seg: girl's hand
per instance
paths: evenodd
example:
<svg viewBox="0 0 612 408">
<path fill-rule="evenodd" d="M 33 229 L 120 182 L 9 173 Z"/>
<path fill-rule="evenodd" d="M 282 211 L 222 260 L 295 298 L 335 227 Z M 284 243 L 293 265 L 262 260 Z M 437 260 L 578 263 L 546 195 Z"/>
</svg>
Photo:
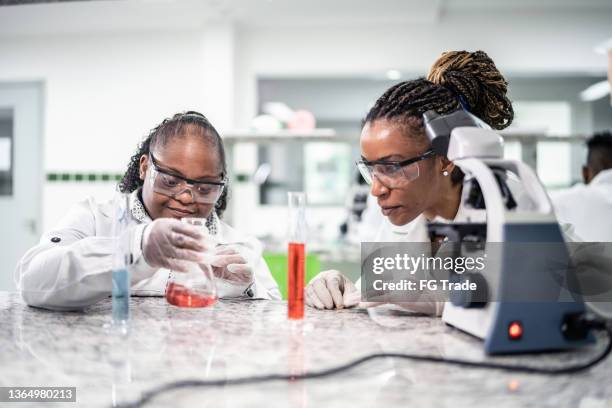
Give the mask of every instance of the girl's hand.
<svg viewBox="0 0 612 408">
<path fill-rule="evenodd" d="M 202 262 L 202 252 L 207 249 L 203 241 L 203 236 L 197 227 L 169 218 L 161 218 L 155 220 L 145 228 L 143 240 L 143 255 L 146 262 L 153 267 L 161 267 L 183 272 L 187 272 L 186 261 Z"/>
</svg>

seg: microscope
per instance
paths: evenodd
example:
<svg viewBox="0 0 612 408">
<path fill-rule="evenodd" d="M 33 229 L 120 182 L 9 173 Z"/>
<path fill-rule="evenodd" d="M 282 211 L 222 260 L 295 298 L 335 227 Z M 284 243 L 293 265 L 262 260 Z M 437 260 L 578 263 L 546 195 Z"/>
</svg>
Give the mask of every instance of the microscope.
<svg viewBox="0 0 612 408">
<path fill-rule="evenodd" d="M 484 340 L 486 354 L 524 353 L 570 349 L 590 344 L 595 340 L 589 332 L 578 332 L 572 329 L 572 319 L 583 314 L 586 309 L 580 294 L 569 254 L 559 225 L 556 220 L 551 203 L 541 183 L 532 169 L 522 162 L 503 159 L 503 138 L 482 121 L 465 110 L 460 110 L 444 116 L 428 110 L 423 116 L 426 132 L 435 152 L 446 157 L 463 171 L 462 205 L 470 209 L 473 216 L 469 219 L 448 223 L 440 222 L 428 224 L 430 236 L 445 236 L 446 243 L 454 246 L 454 256 L 484 254 L 489 258 L 485 268 L 477 273 L 451 273 L 451 281 L 460 282 L 467 280 L 477 283 L 477 290 L 455 291 L 449 295 L 442 318 L 447 324 Z M 511 181 L 520 185 L 525 205 L 520 205 L 510 187 Z"/>
</svg>

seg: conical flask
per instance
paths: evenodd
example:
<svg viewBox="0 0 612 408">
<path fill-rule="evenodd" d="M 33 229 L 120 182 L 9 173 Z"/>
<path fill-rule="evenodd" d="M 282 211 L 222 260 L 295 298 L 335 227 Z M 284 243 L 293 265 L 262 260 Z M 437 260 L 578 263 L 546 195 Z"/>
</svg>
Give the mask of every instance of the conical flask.
<svg viewBox="0 0 612 408">
<path fill-rule="evenodd" d="M 166 288 L 166 299 L 170 304 L 181 307 L 199 308 L 213 305 L 217 300 L 217 291 L 214 278 L 211 267 L 209 263 L 204 263 L 188 262 L 188 272 L 172 271 Z M 201 228 L 204 238 L 206 247 L 210 249 L 203 253 L 205 259 L 208 252 L 213 249 L 215 245 L 215 241 L 208 231 L 205 218 L 182 218 L 181 221 Z"/>
</svg>

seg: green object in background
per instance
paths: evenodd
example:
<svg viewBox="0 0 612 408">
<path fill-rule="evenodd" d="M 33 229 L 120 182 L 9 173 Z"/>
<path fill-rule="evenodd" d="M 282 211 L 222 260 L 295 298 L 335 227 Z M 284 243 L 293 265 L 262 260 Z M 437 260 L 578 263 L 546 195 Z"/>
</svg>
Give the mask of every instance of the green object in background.
<svg viewBox="0 0 612 408">
<path fill-rule="evenodd" d="M 283 299 L 287 300 L 287 266 L 288 262 L 286 254 L 272 253 L 264 254 L 264 258 L 273 276 L 279 287 Z M 320 272 L 320 262 L 318 256 L 315 254 L 307 254 L 306 259 L 305 282 L 306 284 Z"/>
</svg>

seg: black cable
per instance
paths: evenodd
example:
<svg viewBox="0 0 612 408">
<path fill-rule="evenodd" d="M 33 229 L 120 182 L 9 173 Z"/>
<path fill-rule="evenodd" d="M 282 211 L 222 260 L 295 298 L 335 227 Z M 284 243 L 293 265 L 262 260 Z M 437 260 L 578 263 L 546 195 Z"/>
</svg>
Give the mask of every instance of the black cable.
<svg viewBox="0 0 612 408">
<path fill-rule="evenodd" d="M 327 377 L 350 369 L 372 360 L 384 358 L 390 358 L 405 359 L 424 362 L 439 363 L 475 368 L 497 369 L 515 372 L 552 375 L 570 374 L 582 371 L 594 366 L 606 358 L 612 351 L 612 328 L 604 323 L 589 321 L 590 327 L 607 332 L 608 341 L 604 350 L 596 357 L 583 363 L 560 368 L 550 367 L 535 367 L 516 365 L 511 365 L 489 362 L 483 362 L 404 353 L 377 353 L 368 355 L 336 367 L 294 375 L 286 374 L 275 374 L 228 379 L 208 380 L 182 380 L 166 384 L 143 393 L 140 399 L 132 403 L 118 405 L 119 408 L 125 408 L 140 407 L 147 403 L 155 397 L 165 392 L 178 389 L 197 387 L 204 388 L 241 385 L 275 381 L 294 381 Z"/>
</svg>

